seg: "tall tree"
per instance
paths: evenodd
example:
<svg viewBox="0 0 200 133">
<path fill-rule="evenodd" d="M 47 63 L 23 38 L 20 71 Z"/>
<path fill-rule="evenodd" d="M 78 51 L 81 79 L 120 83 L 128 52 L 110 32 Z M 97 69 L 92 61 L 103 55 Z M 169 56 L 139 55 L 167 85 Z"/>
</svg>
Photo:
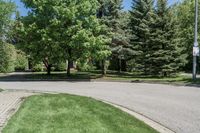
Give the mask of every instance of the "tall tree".
<svg viewBox="0 0 200 133">
<path fill-rule="evenodd" d="M 179 25 L 178 30 L 179 34 L 180 44 L 185 48 L 184 52 L 187 56 L 187 63 L 184 65 L 183 70 L 186 70 L 184 71 L 188 72 L 192 71 L 192 65 L 193 61 L 192 52 L 194 40 L 194 30 L 195 10 L 195 1 L 193 0 L 184 0 L 178 4 L 174 7 L 174 12 L 176 13 L 177 21 Z M 198 30 L 200 29 L 200 25 L 198 25 Z M 200 5 L 200 0 L 199 3 Z M 200 22 L 200 17 L 199 20 Z M 199 34 L 200 36 L 200 33 Z"/>
<path fill-rule="evenodd" d="M 128 13 L 122 11 L 122 0 L 99 0 L 100 5 L 101 5 L 97 14 L 97 16 L 103 21 L 101 22 L 107 26 L 107 32 L 108 36 L 113 40 L 108 44 L 112 52 L 111 60 L 111 66 L 114 66 L 114 68 L 119 68 L 118 69 L 120 72 L 121 70 L 121 65 L 125 63 L 120 62 L 125 59 L 126 52 L 126 48 L 128 44 L 128 38 L 127 33 L 128 33 L 126 29 L 127 27 L 128 17 L 127 19 Z M 116 66 L 114 62 L 117 62 L 117 67 Z M 104 69 L 104 65 L 102 65 L 103 67 Z M 103 62 L 102 64 L 104 64 Z"/>
<path fill-rule="evenodd" d="M 151 52 L 150 54 L 150 71 L 153 75 L 157 75 L 168 76 L 168 75 L 176 73 L 177 71 L 180 67 L 185 61 L 184 54 L 182 54 L 183 49 L 181 45 L 178 43 L 180 43 L 178 38 L 176 18 L 172 13 L 171 11 L 172 11 L 171 7 L 168 7 L 167 4 L 168 4 L 167 0 L 157 0 L 155 12 L 154 22 L 151 26 L 151 37 L 150 41 L 152 54 Z"/>
<path fill-rule="evenodd" d="M 149 74 L 150 69 L 149 62 L 150 64 L 150 60 L 149 59 L 151 50 L 150 49 L 150 42 L 149 44 L 150 36 L 150 27 L 152 22 L 153 12 L 153 1 L 151 0 L 133 0 L 132 10 L 130 12 L 130 21 L 131 37 L 130 42 L 132 46 L 131 45 L 132 53 L 132 59 L 135 65 L 134 66 L 136 70 L 141 72 L 145 74 Z"/>
<path fill-rule="evenodd" d="M 11 28 L 10 29 L 11 25 L 11 20 L 12 22 L 11 17 L 13 13 L 14 13 L 16 8 L 15 9 L 15 4 L 13 2 L 9 2 L 5 0 L 0 0 L 0 41 L 5 41 L 9 32 Z"/>
<path fill-rule="evenodd" d="M 130 56 L 130 54 L 131 56 L 133 51 L 131 50 L 130 41 L 130 30 L 128 26 L 130 19 L 129 21 L 130 16 L 129 12 L 124 11 L 120 11 L 119 17 L 116 19 L 117 23 L 112 27 L 112 42 L 110 46 L 112 51 L 112 57 L 111 61 L 113 61 L 114 64 L 111 63 L 111 65 L 115 65 L 115 69 L 117 66 L 117 69 L 120 73 L 123 69 L 125 72 L 126 68 L 126 61 L 129 60 Z M 117 64 L 115 63 L 114 62 L 117 62 Z"/>
<path fill-rule="evenodd" d="M 70 75 L 70 63 L 76 60 L 81 57 L 88 57 L 94 54 L 99 55 L 99 57 L 106 56 L 109 52 L 102 42 L 106 41 L 105 37 L 102 33 L 102 26 L 96 17 L 96 13 L 98 5 L 97 0 L 52 0 L 39 0 L 37 1 L 23 0 L 27 8 L 31 10 L 27 17 L 23 17 L 20 25 L 21 39 L 22 43 L 20 42 L 27 53 L 31 55 L 35 59 L 43 61 L 48 71 L 52 64 L 61 59 L 68 59 L 68 65 L 67 74 Z"/>
<path fill-rule="evenodd" d="M 129 38 L 128 33 L 129 33 L 127 29 L 128 28 L 128 24 L 129 20 L 128 21 L 129 14 L 126 12 L 122 11 L 122 0 L 114 0 L 110 2 L 109 11 L 108 20 L 108 28 L 109 26 L 112 34 L 112 41 L 110 46 L 112 51 L 112 58 L 117 59 L 118 63 L 118 69 L 120 73 L 122 69 L 122 65 L 124 65 L 126 68 L 126 63 L 125 61 L 128 54 Z"/>
<path fill-rule="evenodd" d="M 110 39 L 111 37 L 111 35 L 110 30 L 107 24 L 108 24 L 107 17 L 109 13 L 108 12 L 108 7 L 110 6 L 108 6 L 111 1 L 112 0 L 98 0 L 99 6 L 98 11 L 97 9 L 97 14 L 96 14 L 98 19 L 100 20 L 100 23 L 107 26 L 104 31 L 105 35 L 109 37 Z M 101 65 L 102 73 L 102 75 L 106 75 L 108 65 L 107 67 L 107 60 L 106 58 L 102 58 L 102 59 L 99 64 Z M 107 47 L 109 47 L 109 43 L 112 41 L 106 43 Z"/>
<path fill-rule="evenodd" d="M 15 47 L 12 45 L 7 43 L 8 41 L 9 35 L 11 30 L 12 22 L 12 18 L 11 20 L 12 15 L 15 11 L 15 4 L 12 2 L 4 0 L 0 0 L 0 72 L 10 72 L 14 71 L 15 57 Z"/>
<path fill-rule="evenodd" d="M 15 27 L 16 32 L 14 37 L 16 42 L 21 49 L 26 52 L 27 55 L 30 55 L 30 59 L 31 57 L 35 63 L 43 62 L 46 68 L 48 74 L 50 74 L 53 63 L 61 59 L 62 59 L 63 49 L 59 46 L 59 43 L 55 40 L 58 36 L 58 32 L 55 28 L 56 20 L 56 8 L 53 8 L 58 4 L 54 1 L 47 1 L 49 0 L 41 1 L 31 1 L 23 0 L 24 3 L 26 7 L 30 9 L 30 11 L 27 16 L 19 18 L 19 15 L 16 20 Z"/>
</svg>

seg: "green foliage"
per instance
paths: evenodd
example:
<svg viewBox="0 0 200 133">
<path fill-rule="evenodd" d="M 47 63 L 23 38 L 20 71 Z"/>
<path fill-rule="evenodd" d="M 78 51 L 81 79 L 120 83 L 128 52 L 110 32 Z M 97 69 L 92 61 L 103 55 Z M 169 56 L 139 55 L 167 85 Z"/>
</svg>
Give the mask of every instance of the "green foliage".
<svg viewBox="0 0 200 133">
<path fill-rule="evenodd" d="M 54 71 L 66 71 L 67 65 L 67 63 L 65 62 L 60 62 L 54 65 L 54 69 L 55 67 Z"/>
<path fill-rule="evenodd" d="M 194 39 L 194 27 L 195 13 L 194 15 L 195 4 L 193 0 L 183 0 L 182 2 L 174 7 L 174 12 L 176 12 L 177 22 L 179 24 L 178 31 L 179 32 L 178 37 L 180 41 L 180 44 L 185 48 L 184 52 L 187 56 L 187 64 L 182 68 L 186 71 L 191 71 L 193 59 L 192 51 L 193 47 Z M 198 30 L 200 29 L 200 25 L 198 25 Z M 200 0 L 199 3 L 200 5 Z M 199 20 L 200 22 L 200 17 Z"/>
<path fill-rule="evenodd" d="M 96 69 L 96 68 L 93 63 L 93 62 L 89 60 L 79 59 L 77 62 L 77 69 L 80 71 L 91 71 Z"/>
<path fill-rule="evenodd" d="M 46 69 L 50 71 L 52 66 L 57 70 L 64 70 L 68 67 L 67 72 L 70 73 L 70 67 L 63 63 L 66 59 L 69 63 L 78 61 L 78 69 L 83 71 L 93 69 L 94 62 L 98 62 L 105 74 L 109 64 L 105 62 L 111 62 L 111 68 L 116 68 L 120 71 L 124 68 L 132 71 L 150 75 L 159 75 L 166 76 L 177 73 L 182 68 L 191 69 L 192 59 L 191 50 L 192 52 L 194 21 L 194 1 L 190 0 L 185 0 L 181 3 L 174 6 L 167 6 L 167 0 L 157 0 L 154 6 L 154 0 L 133 0 L 132 10 L 129 12 L 122 11 L 122 0 L 69 0 L 65 1 L 61 0 L 39 0 L 35 1 L 25 0 L 21 0 L 30 11 L 27 17 L 20 17 L 19 13 L 17 15 L 12 36 L 13 36 L 12 41 L 17 44 L 17 48 L 19 48 L 32 58 L 36 64 L 43 62 Z M 25 63 L 25 59 L 21 56 L 16 64 L 18 69 L 24 69 Z M 8 20 L 11 12 L 6 11 L 7 16 L 3 19 L 2 24 L 6 26 L 5 20 Z M 11 2 L 9 8 L 14 9 Z M 7 3 L 1 1 L 0 7 L 1 5 Z M 6 29 L 10 29 L 8 25 Z"/>
<path fill-rule="evenodd" d="M 172 10 L 167 5 L 167 0 L 158 0 L 156 6 L 155 14 L 153 22 L 151 26 L 151 30 L 150 35 L 151 37 L 149 43 L 150 43 L 149 48 L 150 48 L 149 52 L 149 56 L 150 62 L 149 61 L 150 67 L 150 73 L 154 75 L 161 75 L 165 76 L 176 73 L 179 69 L 184 63 L 185 61 L 184 57 L 186 57 L 182 53 L 183 49 L 178 39 L 177 38 L 178 33 L 177 32 L 176 21 L 176 17 L 172 14 Z"/>
<path fill-rule="evenodd" d="M 132 33 L 131 42 L 133 51 L 135 51 L 131 59 L 128 64 L 129 68 L 130 66 L 134 67 L 129 70 L 139 71 L 149 75 L 157 75 L 168 76 L 177 73 L 180 69 L 181 66 L 185 65 L 186 61 L 186 56 L 184 53 L 184 49 L 179 37 L 180 37 L 178 30 L 179 26 L 177 20 L 176 13 L 173 13 L 173 8 L 167 6 L 167 0 L 157 0 L 155 8 L 153 5 L 153 1 L 151 0 L 142 1 L 138 0 L 133 0 L 133 5 L 130 18 L 131 20 L 130 25 Z"/>
<path fill-rule="evenodd" d="M 16 50 L 16 55 L 15 66 L 15 70 L 20 70 L 21 71 L 22 70 L 23 71 L 27 69 L 28 67 L 28 59 L 25 53 L 20 50 Z"/>
<path fill-rule="evenodd" d="M 32 70 L 34 72 L 43 72 L 44 70 L 44 64 L 42 63 L 36 63 L 38 64 L 34 64 Z"/>
<path fill-rule="evenodd" d="M 6 38 L 8 34 L 10 30 L 9 31 L 11 24 L 11 17 L 13 13 L 15 10 L 15 4 L 13 2 L 5 0 L 0 0 L 0 40 L 4 38 L 5 39 L 6 39 L 5 36 Z"/>
<path fill-rule="evenodd" d="M 149 44 L 150 36 L 150 32 L 152 21 L 153 13 L 154 15 L 153 8 L 153 1 L 151 0 L 133 0 L 133 4 L 132 9 L 130 12 L 130 21 L 131 37 L 130 42 L 132 46 L 131 47 L 132 58 L 135 63 L 135 69 L 144 73 L 145 74 L 149 74 L 150 68 L 149 64 L 150 60 L 149 61 L 150 55 L 150 42 Z"/>
<path fill-rule="evenodd" d="M 112 52 L 112 59 L 116 59 L 121 61 L 118 62 L 119 69 L 117 69 L 121 71 L 122 67 L 121 69 L 122 64 L 121 60 L 126 60 L 131 53 L 129 52 L 131 52 L 129 40 L 130 39 L 128 27 L 129 21 L 129 13 L 124 11 L 122 11 L 122 0 L 110 0 L 106 6 L 103 8 L 105 8 L 105 12 L 103 18 L 102 17 L 104 23 L 108 26 L 108 30 L 112 39 L 111 43 L 109 45 Z"/>
<path fill-rule="evenodd" d="M 0 43 L 0 72 L 4 73 L 13 72 L 15 67 L 15 63 L 16 55 L 15 47 L 13 45 L 1 42 Z"/>
<path fill-rule="evenodd" d="M 37 62 L 43 61 L 46 67 L 51 66 L 65 59 L 71 62 L 83 57 L 88 58 L 88 57 L 101 58 L 106 58 L 110 53 L 108 49 L 105 45 L 107 41 L 106 37 L 103 33 L 104 25 L 100 24 L 98 19 L 96 17 L 96 11 L 98 7 L 98 2 L 95 0 L 80 0 L 82 1 L 72 0 L 65 1 L 61 0 L 40 0 L 36 1 L 22 0 L 24 3 L 31 11 L 27 17 L 24 17 L 16 21 L 15 30 L 16 28 L 16 37 L 21 48 L 29 55 L 35 60 L 39 61 Z"/>
</svg>

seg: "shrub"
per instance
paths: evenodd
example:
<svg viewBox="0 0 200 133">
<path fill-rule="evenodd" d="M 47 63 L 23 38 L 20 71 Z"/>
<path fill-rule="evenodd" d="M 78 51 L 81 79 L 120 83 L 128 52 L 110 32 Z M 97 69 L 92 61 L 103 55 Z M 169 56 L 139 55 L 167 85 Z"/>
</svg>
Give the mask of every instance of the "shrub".
<svg viewBox="0 0 200 133">
<path fill-rule="evenodd" d="M 16 53 L 15 68 L 15 70 L 19 71 L 23 71 L 27 69 L 28 67 L 28 60 L 25 53 L 20 50 L 17 50 Z"/>
<path fill-rule="evenodd" d="M 80 60 L 78 61 L 77 62 L 77 69 L 80 71 L 91 71 L 96 69 L 96 68 L 93 64 L 93 63 L 89 61 L 84 61 Z"/>
<path fill-rule="evenodd" d="M 14 46 L 10 44 L 2 42 L 0 42 L 0 72 L 4 73 L 13 72 L 15 67 L 16 51 Z"/>
<path fill-rule="evenodd" d="M 43 63 L 37 63 L 39 64 L 34 64 L 32 70 L 32 71 L 36 72 L 40 72 L 44 71 L 44 67 Z"/>
<path fill-rule="evenodd" d="M 58 63 L 54 65 L 55 71 L 66 71 L 67 65 L 67 63 L 65 62 L 62 62 Z"/>
</svg>

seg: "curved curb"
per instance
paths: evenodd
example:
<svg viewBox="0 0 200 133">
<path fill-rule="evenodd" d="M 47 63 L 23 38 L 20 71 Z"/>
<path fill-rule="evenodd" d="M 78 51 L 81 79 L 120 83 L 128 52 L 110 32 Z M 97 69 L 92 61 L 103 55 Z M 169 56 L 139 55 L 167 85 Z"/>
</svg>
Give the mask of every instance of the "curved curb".
<svg viewBox="0 0 200 133">
<path fill-rule="evenodd" d="M 141 114 L 127 108 L 120 105 L 115 104 L 107 101 L 105 101 L 101 99 L 96 99 L 110 105 L 115 107 L 133 116 L 141 121 L 143 121 L 143 122 L 151 127 L 161 133 L 175 133 L 177 132 L 173 131 L 170 129 L 155 121 Z"/>
<path fill-rule="evenodd" d="M 110 101 L 105 101 L 105 100 L 92 97 L 90 98 L 92 98 L 102 102 L 108 104 L 121 110 L 122 111 L 123 111 L 133 116 L 151 127 L 160 133 L 176 133 L 176 132 L 163 125 L 158 122 L 155 122 L 157 121 L 151 119 L 144 115 L 135 111 L 121 105 L 109 102 Z M 37 93 L 41 93 L 45 94 L 46 93 L 55 94 L 59 94 L 58 92 L 54 92 L 42 91 L 24 90 L 17 90 L 14 89 L 10 90 L 7 91 L 19 91 L 26 92 Z M 68 94 L 72 94 L 70 93 L 65 93 Z M 83 96 L 85 95 L 81 95 L 79 96 Z M 74 95 L 73 93 L 72 95 Z"/>
</svg>

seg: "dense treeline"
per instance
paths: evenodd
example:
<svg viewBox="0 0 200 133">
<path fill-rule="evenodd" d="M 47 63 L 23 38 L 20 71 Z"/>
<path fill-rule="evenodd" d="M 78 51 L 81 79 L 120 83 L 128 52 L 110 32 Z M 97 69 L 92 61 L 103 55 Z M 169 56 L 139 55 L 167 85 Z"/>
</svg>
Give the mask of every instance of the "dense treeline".
<svg viewBox="0 0 200 133">
<path fill-rule="evenodd" d="M 13 20 L 11 19 L 12 15 L 15 11 L 15 6 L 16 8 L 15 3 L 2 0 L 0 0 L 0 72 L 6 73 L 7 72 L 12 72 L 16 70 L 23 69 L 24 71 L 27 67 L 27 62 L 26 55 L 21 51 L 16 49 L 14 45 L 10 44 L 12 43 L 12 28 Z"/>
<path fill-rule="evenodd" d="M 15 7 L 13 3 L 0 0 L 0 10 L 7 4 L 11 8 L 8 13 L 0 14 L 5 16 L 1 20 L 1 42 L 2 44 L 0 50 L 6 52 L 11 50 L 6 50 L 8 46 L 6 44 L 10 43 L 14 44 L 18 64 L 14 60 L 17 69 L 25 69 L 28 64 L 27 58 L 28 58 L 33 70 L 37 71 L 44 65 L 49 75 L 53 69 L 58 70 L 65 70 L 67 67 L 67 74 L 70 75 L 70 68 L 75 63 L 78 70 L 102 69 L 102 74 L 106 74 L 107 69 L 122 71 L 128 71 L 135 72 L 146 75 L 163 76 L 170 76 L 176 74 L 181 71 L 191 71 L 194 21 L 194 0 L 185 0 L 181 3 L 169 6 L 167 0 L 132 0 L 132 7 L 130 11 L 123 11 L 122 0 L 82 0 L 80 3 L 80 0 L 37 0 L 39 1 L 21 0 L 29 10 L 28 16 L 21 16 L 17 11 L 15 20 L 11 20 L 11 14 L 15 11 Z M 4 69 L 5 63 L 1 58 L 1 62 L 0 72 L 6 72 L 8 68 Z M 15 70 L 11 69 L 7 72 Z"/>
</svg>

